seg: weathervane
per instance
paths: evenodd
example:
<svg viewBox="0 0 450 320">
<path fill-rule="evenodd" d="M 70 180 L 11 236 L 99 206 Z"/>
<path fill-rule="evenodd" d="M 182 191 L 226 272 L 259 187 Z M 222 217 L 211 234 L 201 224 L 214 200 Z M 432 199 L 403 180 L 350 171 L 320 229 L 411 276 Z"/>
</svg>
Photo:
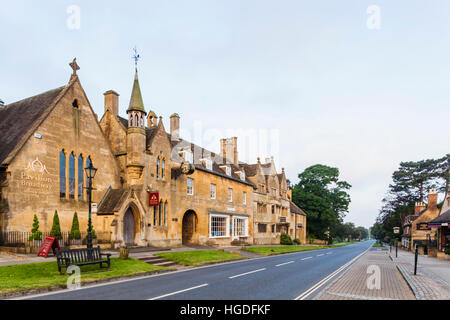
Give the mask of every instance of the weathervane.
<svg viewBox="0 0 450 320">
<path fill-rule="evenodd" d="M 137 52 L 137 49 L 138 48 L 134 47 L 134 54 L 132 58 L 135 60 L 135 66 L 137 69 L 137 65 L 139 58 L 140 60 L 140 56 Z"/>
</svg>

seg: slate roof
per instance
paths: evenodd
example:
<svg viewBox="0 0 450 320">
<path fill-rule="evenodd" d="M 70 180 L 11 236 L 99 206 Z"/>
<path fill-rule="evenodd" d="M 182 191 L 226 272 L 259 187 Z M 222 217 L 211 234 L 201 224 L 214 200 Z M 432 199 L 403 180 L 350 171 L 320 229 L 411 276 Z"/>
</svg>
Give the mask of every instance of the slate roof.
<svg viewBox="0 0 450 320">
<path fill-rule="evenodd" d="M 112 214 L 115 212 L 119 211 L 121 205 L 125 199 L 128 193 L 129 189 L 113 189 L 110 187 L 106 192 L 99 204 L 97 210 L 97 214 Z"/>
<path fill-rule="evenodd" d="M 435 219 L 428 223 L 430 225 L 439 225 L 442 223 L 450 223 L 450 209 L 441 214 Z"/>
<path fill-rule="evenodd" d="M 13 103 L 12 103 L 0 109 L 0 164 L 5 165 L 4 161 L 28 133 L 37 121 L 53 103 L 66 86 L 63 86 Z"/>
<path fill-rule="evenodd" d="M 302 215 L 306 216 L 305 212 L 294 203 L 291 200 L 290 202 L 290 211 L 293 213 Z"/>
<path fill-rule="evenodd" d="M 247 178 L 247 172 L 243 171 L 246 173 L 246 177 L 245 181 L 241 180 L 239 175 L 234 172 L 243 170 L 241 168 L 233 164 L 226 164 L 230 166 L 231 166 L 231 176 L 226 175 L 225 171 L 220 168 L 220 166 L 225 165 L 225 159 L 219 155 L 181 138 L 178 140 L 172 140 L 171 136 L 168 132 L 167 134 L 173 148 L 177 147 L 181 149 L 190 149 L 194 156 L 194 164 L 195 168 L 203 171 L 208 172 L 239 182 L 255 187 L 253 183 Z M 146 127 L 145 129 L 146 135 L 146 143 L 147 147 L 151 144 L 153 139 L 156 134 L 158 127 L 155 126 L 150 128 Z M 200 164 L 200 159 L 204 158 L 208 158 L 214 160 L 213 163 L 212 170 L 207 169 L 207 168 Z M 128 129 L 128 120 L 118 116 L 119 121 Z M 180 157 L 180 162 L 182 160 Z"/>
</svg>

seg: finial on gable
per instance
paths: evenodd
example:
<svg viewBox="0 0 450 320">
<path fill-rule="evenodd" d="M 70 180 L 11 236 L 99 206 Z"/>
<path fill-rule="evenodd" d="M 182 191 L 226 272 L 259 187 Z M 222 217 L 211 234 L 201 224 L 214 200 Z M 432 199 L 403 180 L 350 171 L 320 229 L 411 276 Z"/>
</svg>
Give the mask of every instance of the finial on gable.
<svg viewBox="0 0 450 320">
<path fill-rule="evenodd" d="M 77 70 L 80 70 L 80 68 L 76 61 L 76 59 L 75 57 L 71 63 L 69 63 L 70 66 L 73 70 L 72 77 L 75 76 L 77 76 Z"/>
</svg>

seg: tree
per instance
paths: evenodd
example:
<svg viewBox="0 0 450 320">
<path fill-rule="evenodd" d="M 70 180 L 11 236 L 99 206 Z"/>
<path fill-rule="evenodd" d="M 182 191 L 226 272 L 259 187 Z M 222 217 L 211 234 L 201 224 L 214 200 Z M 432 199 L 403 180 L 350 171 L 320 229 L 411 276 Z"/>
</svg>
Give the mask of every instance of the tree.
<svg viewBox="0 0 450 320">
<path fill-rule="evenodd" d="M 96 235 L 95 231 L 93 227 L 93 225 L 91 230 L 92 238 L 92 239 L 96 239 L 97 238 Z M 89 234 L 89 224 L 87 228 L 87 233 L 86 238 L 88 238 Z"/>
<path fill-rule="evenodd" d="M 79 228 L 79 223 L 77 215 L 77 212 L 75 212 L 73 217 L 72 226 L 70 234 L 70 239 L 77 239 L 75 240 L 81 239 L 81 234 Z"/>
<path fill-rule="evenodd" d="M 29 238 L 29 240 L 42 240 L 42 233 L 43 232 L 39 231 L 39 222 L 36 214 L 34 214 L 33 223 L 31 233 L 32 233 Z"/>
<path fill-rule="evenodd" d="M 325 234 L 329 227 L 341 222 L 347 212 L 350 201 L 350 195 L 346 192 L 352 187 L 349 183 L 339 180 L 339 169 L 320 164 L 316 164 L 306 169 L 298 175 L 300 182 L 293 187 L 293 202 L 306 212 L 308 221 L 307 228 L 308 233 L 319 239 L 325 240 L 329 237 Z"/>
<path fill-rule="evenodd" d="M 52 228 L 50 234 L 51 237 L 55 237 L 59 240 L 62 240 L 62 236 L 60 227 L 60 223 L 57 211 L 56 209 L 54 215 L 53 219 L 53 223 Z"/>
<path fill-rule="evenodd" d="M 387 241 L 391 240 L 400 236 L 393 233 L 393 227 L 400 227 L 400 234 L 403 234 L 402 227 L 405 217 L 414 213 L 414 205 L 416 201 L 423 201 L 427 190 L 432 188 L 442 192 L 446 190 L 449 184 L 450 170 L 450 153 L 443 157 L 438 159 L 431 159 L 416 161 L 401 162 L 398 169 L 392 175 L 392 182 L 389 186 L 388 191 L 382 202 L 382 206 L 379 213 L 374 230 L 378 237 L 384 236 L 376 239 L 383 239 Z M 383 229 L 381 233 L 380 227 Z"/>
</svg>

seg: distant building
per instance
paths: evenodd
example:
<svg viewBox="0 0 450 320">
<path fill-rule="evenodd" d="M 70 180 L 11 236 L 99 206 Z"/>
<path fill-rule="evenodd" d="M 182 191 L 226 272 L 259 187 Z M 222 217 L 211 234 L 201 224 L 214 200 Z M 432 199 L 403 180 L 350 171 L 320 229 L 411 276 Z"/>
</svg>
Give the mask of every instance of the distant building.
<svg viewBox="0 0 450 320">
<path fill-rule="evenodd" d="M 408 216 L 404 219 L 403 224 L 402 246 L 411 250 L 413 250 L 415 245 L 420 245 L 429 241 L 435 241 L 436 239 L 435 232 L 428 227 L 428 223 L 434 219 L 439 215 L 439 210 L 437 206 L 437 190 L 430 190 L 428 196 L 428 202 L 426 206 L 424 202 L 416 202 L 415 205 L 414 214 Z"/>
<path fill-rule="evenodd" d="M 438 217 L 428 223 L 431 229 L 438 230 L 438 250 L 442 252 L 447 248 L 450 248 L 450 231 L 449 227 L 450 221 L 450 188 L 447 188 L 443 204 Z"/>
</svg>

